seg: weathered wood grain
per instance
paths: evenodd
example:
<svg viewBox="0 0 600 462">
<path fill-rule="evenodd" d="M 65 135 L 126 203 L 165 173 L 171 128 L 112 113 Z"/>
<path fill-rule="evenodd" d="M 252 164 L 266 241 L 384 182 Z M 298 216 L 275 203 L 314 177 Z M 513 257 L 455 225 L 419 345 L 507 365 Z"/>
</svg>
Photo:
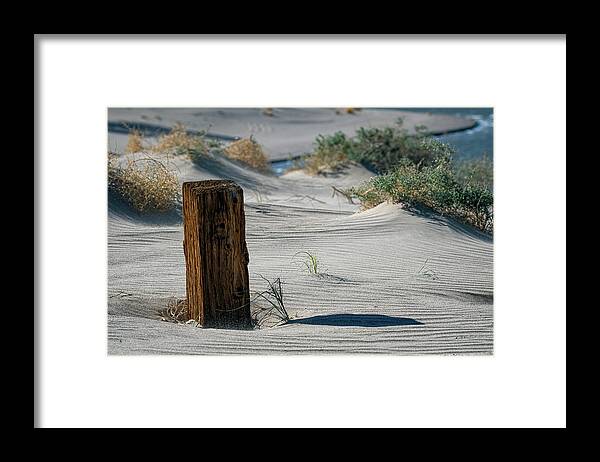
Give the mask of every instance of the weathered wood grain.
<svg viewBox="0 0 600 462">
<path fill-rule="evenodd" d="M 232 328 L 244 329 L 252 327 L 250 308 L 249 281 L 247 267 L 249 259 L 245 238 L 245 225 L 243 189 L 231 180 L 207 180 L 205 181 L 189 182 L 183 183 L 184 251 L 186 266 L 186 287 L 189 317 L 199 322 L 203 327 Z"/>
</svg>

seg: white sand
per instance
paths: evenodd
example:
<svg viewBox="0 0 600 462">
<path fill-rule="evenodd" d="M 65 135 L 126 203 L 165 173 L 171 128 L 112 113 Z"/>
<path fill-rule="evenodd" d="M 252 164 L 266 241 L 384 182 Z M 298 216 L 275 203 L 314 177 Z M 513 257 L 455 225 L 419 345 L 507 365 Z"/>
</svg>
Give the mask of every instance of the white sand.
<svg viewBox="0 0 600 462">
<path fill-rule="evenodd" d="M 161 321 L 158 314 L 170 297 L 185 297 L 185 270 L 182 243 L 181 217 L 175 212 L 166 216 L 140 216 L 114 198 L 109 201 L 108 238 L 108 351 L 112 354 L 181 354 L 390 353 L 413 354 L 491 354 L 493 349 L 493 244 L 491 238 L 440 216 L 417 215 L 387 203 L 358 214 L 359 207 L 332 193 L 331 185 L 343 188 L 359 183 L 371 175 L 363 167 L 355 166 L 334 177 L 310 177 L 300 172 L 294 172 L 279 178 L 254 172 L 226 159 L 207 160 L 199 167 L 180 157 L 177 161 L 181 181 L 228 177 L 239 183 L 245 190 L 246 235 L 250 258 L 249 267 L 251 290 L 264 290 L 264 284 L 259 275 L 283 279 L 286 304 L 294 319 L 288 325 L 251 331 L 205 329 Z M 321 276 L 307 274 L 293 254 L 307 249 L 317 255 L 325 273 Z"/>
</svg>

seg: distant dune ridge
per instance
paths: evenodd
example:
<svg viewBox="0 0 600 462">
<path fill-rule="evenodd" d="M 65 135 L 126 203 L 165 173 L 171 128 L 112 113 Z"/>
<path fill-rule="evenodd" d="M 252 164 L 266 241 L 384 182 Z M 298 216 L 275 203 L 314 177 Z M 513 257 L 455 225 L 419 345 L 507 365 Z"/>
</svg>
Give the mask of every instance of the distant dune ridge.
<svg viewBox="0 0 600 462">
<path fill-rule="evenodd" d="M 381 127 L 393 125 L 399 117 L 404 119 L 404 127 L 413 133 L 415 126 L 424 125 L 430 134 L 438 134 L 471 128 L 477 123 L 472 119 L 447 115 L 421 113 L 397 110 L 362 110 L 349 114 L 342 111 L 338 115 L 334 109 L 292 108 L 273 109 L 273 116 L 268 116 L 260 109 L 249 108 L 231 109 L 195 109 L 191 108 L 175 109 L 115 108 L 108 111 L 109 128 L 112 132 L 110 148 L 122 152 L 127 141 L 126 126 L 137 126 L 146 127 L 150 130 L 162 128 L 166 130 L 179 122 L 193 130 L 207 130 L 216 136 L 228 141 L 236 137 L 248 137 L 252 135 L 263 147 L 271 160 L 280 160 L 311 152 L 316 134 L 332 134 L 339 130 L 351 136 L 359 127 Z"/>
<path fill-rule="evenodd" d="M 400 205 L 382 204 L 364 212 L 338 192 L 368 179 L 373 174 L 357 164 L 335 175 L 311 177 L 298 170 L 279 177 L 254 171 L 223 157 L 208 157 L 195 164 L 181 156 L 172 160 L 181 182 L 214 178 L 233 179 L 244 189 L 247 243 L 250 256 L 249 269 L 251 291 L 263 290 L 265 283 L 260 277 L 281 278 L 291 322 L 282 326 L 246 331 L 207 329 L 161 321 L 159 313 L 172 298 L 185 298 L 185 268 L 182 244 L 183 235 L 180 211 L 140 215 L 114 195 L 109 196 L 108 225 L 108 350 L 110 354 L 288 354 L 384 353 L 411 354 L 492 354 L 493 348 L 493 238 L 442 216 L 405 211 Z M 395 119 L 394 111 L 361 111 L 337 114 L 332 110 L 293 109 L 275 110 L 268 116 L 260 110 L 218 110 L 110 109 L 108 121 L 151 122 L 167 127 L 178 120 L 191 128 L 202 129 L 210 121 L 212 132 L 246 137 L 253 133 L 272 158 L 281 158 L 286 151 L 304 152 L 318 133 L 335 131 L 345 124 L 369 125 L 359 117 L 378 123 Z M 309 274 L 294 255 L 301 251 L 309 251 L 318 256 L 322 274 Z M 463 127 L 473 122 L 448 116 L 435 120 L 439 131 Z M 109 131 L 109 149 L 125 145 L 123 134 Z M 195 126 L 188 121 L 198 119 Z"/>
</svg>

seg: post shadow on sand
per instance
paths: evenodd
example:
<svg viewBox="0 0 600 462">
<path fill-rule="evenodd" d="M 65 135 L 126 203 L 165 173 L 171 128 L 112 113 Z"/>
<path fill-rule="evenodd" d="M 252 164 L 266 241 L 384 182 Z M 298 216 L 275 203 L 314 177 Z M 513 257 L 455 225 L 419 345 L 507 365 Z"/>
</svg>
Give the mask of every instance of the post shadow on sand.
<svg viewBox="0 0 600 462">
<path fill-rule="evenodd" d="M 301 324 L 331 326 L 358 327 L 384 327 L 399 326 L 422 325 L 423 323 L 411 318 L 399 317 L 375 314 L 333 314 L 329 315 L 319 315 L 305 318 L 293 319 L 289 321 L 289 324 Z"/>
</svg>

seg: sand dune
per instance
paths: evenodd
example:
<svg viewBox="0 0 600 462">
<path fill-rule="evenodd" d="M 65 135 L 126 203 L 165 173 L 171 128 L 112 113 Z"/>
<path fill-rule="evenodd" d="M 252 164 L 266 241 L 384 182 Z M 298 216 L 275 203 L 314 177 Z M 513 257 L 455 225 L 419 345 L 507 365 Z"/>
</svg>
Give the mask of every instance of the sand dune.
<svg viewBox="0 0 600 462">
<path fill-rule="evenodd" d="M 181 157 L 175 161 L 182 181 L 216 178 L 231 178 L 243 187 L 245 196 L 246 236 L 250 259 L 249 267 L 251 290 L 264 290 L 264 281 L 259 277 L 282 278 L 287 307 L 293 318 L 287 325 L 250 331 L 207 329 L 161 321 L 158 313 L 171 297 L 185 297 L 185 274 L 180 213 L 141 216 L 112 196 L 109 201 L 108 238 L 108 352 L 112 354 L 296 354 L 371 353 L 432 354 L 491 354 L 493 350 L 493 244 L 490 237 L 440 216 L 410 212 L 397 205 L 384 204 L 359 214 L 359 206 L 334 193 L 332 186 L 343 188 L 356 184 L 371 176 L 370 172 L 356 165 L 337 175 L 328 177 L 310 177 L 298 171 L 279 177 L 257 173 L 227 159 L 214 157 L 195 165 Z M 294 255 L 305 249 L 318 255 L 323 271 L 321 275 L 308 274 Z"/>
<path fill-rule="evenodd" d="M 236 137 L 247 137 L 251 135 L 262 144 L 267 155 L 273 160 L 284 159 L 312 151 L 315 137 L 319 134 L 330 134 L 340 131 L 352 136 L 359 127 L 380 127 L 393 125 L 399 117 L 403 118 L 405 128 L 413 133 L 416 125 L 425 125 L 429 133 L 438 134 L 471 128 L 476 124 L 474 120 L 446 115 L 421 113 L 397 110 L 381 110 L 365 109 L 353 114 L 337 113 L 334 109 L 304 108 L 288 108 L 274 109 L 272 117 L 265 115 L 261 109 L 248 108 L 234 109 L 203 109 L 183 108 L 179 109 L 113 108 L 108 111 L 110 149 L 121 152 L 126 144 L 127 127 L 139 127 L 158 133 L 165 131 L 179 121 L 192 130 L 206 130 L 215 137 L 228 141 Z"/>
</svg>

